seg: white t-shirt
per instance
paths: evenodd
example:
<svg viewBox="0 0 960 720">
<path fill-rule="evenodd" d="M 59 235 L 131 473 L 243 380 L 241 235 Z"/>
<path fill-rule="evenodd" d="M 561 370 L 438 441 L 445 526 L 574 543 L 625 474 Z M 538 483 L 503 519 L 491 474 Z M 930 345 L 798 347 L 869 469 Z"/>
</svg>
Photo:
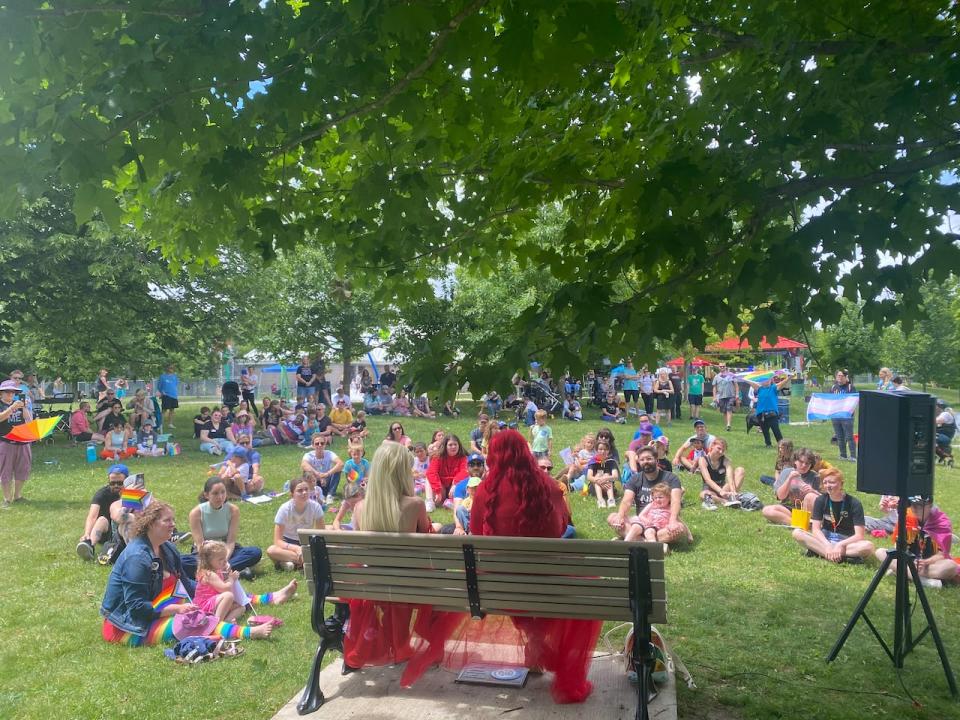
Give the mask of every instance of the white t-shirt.
<svg viewBox="0 0 960 720">
<path fill-rule="evenodd" d="M 351 405 L 351 399 L 349 395 L 340 393 L 334 393 L 331 399 L 331 402 L 334 408 L 336 407 L 341 400 L 345 402 L 348 407 Z"/>
<path fill-rule="evenodd" d="M 289 542 L 299 542 L 298 535 L 298 530 L 302 528 L 309 529 L 314 528 L 318 521 L 323 518 L 324 514 L 322 506 L 314 500 L 308 500 L 302 513 L 297 513 L 294 504 L 294 500 L 286 501 L 279 509 L 275 517 L 275 524 L 282 527 L 282 537 Z"/>
<path fill-rule="evenodd" d="M 308 463 L 310 467 L 319 473 L 326 473 L 339 461 L 339 457 L 330 450 L 325 450 L 322 456 L 318 457 L 314 450 L 304 454 L 302 459 Z"/>
</svg>

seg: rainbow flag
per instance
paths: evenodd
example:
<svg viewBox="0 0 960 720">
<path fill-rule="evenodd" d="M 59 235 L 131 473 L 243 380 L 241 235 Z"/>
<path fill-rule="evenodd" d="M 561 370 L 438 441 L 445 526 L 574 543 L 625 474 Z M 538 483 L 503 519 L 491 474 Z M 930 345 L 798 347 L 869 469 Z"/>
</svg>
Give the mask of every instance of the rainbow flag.
<svg viewBox="0 0 960 720">
<path fill-rule="evenodd" d="M 736 374 L 737 379 L 758 383 L 762 383 L 771 380 L 776 376 L 783 376 L 789 373 L 784 370 L 772 370 L 760 369 Z"/>
<path fill-rule="evenodd" d="M 171 575 L 164 580 L 161 590 L 153 600 L 152 604 L 155 610 L 160 610 L 166 606 L 183 602 L 185 598 L 189 599 L 189 595 L 176 576 Z"/>
<path fill-rule="evenodd" d="M 150 493 L 144 489 L 130 488 L 124 488 L 121 492 L 121 497 L 122 507 L 126 508 L 132 511 L 140 511 L 144 509 L 148 503 L 147 497 Z"/>
</svg>

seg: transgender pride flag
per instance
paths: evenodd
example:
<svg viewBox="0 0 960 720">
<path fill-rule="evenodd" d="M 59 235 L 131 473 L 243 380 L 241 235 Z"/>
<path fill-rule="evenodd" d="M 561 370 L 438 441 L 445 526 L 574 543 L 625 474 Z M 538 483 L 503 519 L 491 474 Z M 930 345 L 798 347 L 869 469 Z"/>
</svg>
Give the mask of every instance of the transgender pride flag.
<svg viewBox="0 0 960 720">
<path fill-rule="evenodd" d="M 851 419 L 858 406 L 859 400 L 859 393 L 841 394 L 813 393 L 807 407 L 807 420 Z"/>
</svg>

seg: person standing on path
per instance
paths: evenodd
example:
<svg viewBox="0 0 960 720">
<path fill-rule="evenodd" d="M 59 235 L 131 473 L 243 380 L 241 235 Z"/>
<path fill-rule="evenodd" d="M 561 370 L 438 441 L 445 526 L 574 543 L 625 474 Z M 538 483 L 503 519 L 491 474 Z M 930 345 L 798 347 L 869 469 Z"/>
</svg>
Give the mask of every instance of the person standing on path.
<svg viewBox="0 0 960 720">
<path fill-rule="evenodd" d="M 837 442 L 841 459 L 856 462 L 857 456 L 857 449 L 854 437 L 853 417 L 848 418 L 832 419 L 833 429 Z M 845 369 L 838 369 L 835 375 L 835 382 L 831 389 L 832 394 L 850 394 L 858 392 L 849 379 L 849 372 Z"/>
<path fill-rule="evenodd" d="M 171 430 L 175 427 L 173 423 L 175 409 L 179 408 L 178 395 L 179 380 L 174 370 L 173 364 L 167 366 L 165 372 L 159 376 L 157 383 L 157 391 L 161 399 L 161 408 L 164 427 Z"/>
</svg>

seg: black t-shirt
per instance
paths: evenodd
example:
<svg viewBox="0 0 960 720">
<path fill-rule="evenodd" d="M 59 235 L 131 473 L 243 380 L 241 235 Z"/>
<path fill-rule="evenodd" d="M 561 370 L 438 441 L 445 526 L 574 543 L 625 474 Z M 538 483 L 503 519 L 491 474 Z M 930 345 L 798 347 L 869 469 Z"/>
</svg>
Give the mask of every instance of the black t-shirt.
<svg viewBox="0 0 960 720">
<path fill-rule="evenodd" d="M 210 419 L 209 415 L 205 418 L 199 414 L 194 417 L 194 437 L 199 439 L 201 430 Z"/>
<path fill-rule="evenodd" d="M 16 426 L 25 423 L 24 408 L 21 407 L 9 415 L 6 420 L 0 422 L 0 440 L 7 442 L 11 442 L 2 438 Z M 12 404 L 0 402 L 0 412 L 6 411 Z"/>
<path fill-rule="evenodd" d="M 619 405 L 617 402 L 609 403 L 605 402 L 603 408 L 604 413 L 608 415 L 614 416 L 619 413 Z"/>
<path fill-rule="evenodd" d="M 676 373 L 672 373 L 669 375 L 669 379 L 673 387 L 674 392 L 677 396 L 681 393 L 682 387 L 682 377 Z"/>
<path fill-rule="evenodd" d="M 380 380 L 381 386 L 393 387 L 396 382 L 397 376 L 392 371 L 381 373 Z"/>
<path fill-rule="evenodd" d="M 715 468 L 712 466 L 708 458 L 705 455 L 703 458 L 707 468 L 708 473 L 712 481 L 721 488 L 724 487 L 727 478 L 726 473 L 726 459 L 723 455 L 720 460 L 719 467 Z M 706 481 L 703 481 L 703 489 L 706 490 L 710 489 Z"/>
<path fill-rule="evenodd" d="M 319 359 L 311 362 L 310 368 L 313 374 L 321 375 L 325 374 L 325 363 L 323 359 Z"/>
<path fill-rule="evenodd" d="M 593 462 L 588 467 L 588 472 L 592 471 L 595 475 L 604 474 L 611 474 L 615 470 L 619 470 L 617 462 L 611 458 L 607 458 L 603 463 Z"/>
<path fill-rule="evenodd" d="M 821 530 L 825 532 L 834 532 L 846 537 L 853 536 L 856 526 L 865 526 L 864 511 L 862 505 L 858 499 L 846 494 L 840 502 L 832 501 L 828 493 L 822 493 L 815 502 L 812 513 L 812 520 L 821 521 Z"/>
<path fill-rule="evenodd" d="M 657 462 L 658 467 L 663 470 L 672 473 L 673 469 L 672 462 L 666 458 L 660 458 Z"/>
<path fill-rule="evenodd" d="M 99 505 L 98 516 L 110 520 L 109 510 L 113 502 L 120 499 L 120 495 L 109 487 L 109 485 L 106 485 L 97 490 L 91 501 L 91 505 Z"/>
<path fill-rule="evenodd" d="M 122 426 L 126 424 L 126 420 L 123 414 L 116 415 L 111 412 L 103 418 L 101 429 L 105 431 L 118 424 Z"/>
<path fill-rule="evenodd" d="M 324 415 L 322 418 L 318 418 L 318 432 L 326 432 L 329 428 L 331 424 L 331 420 L 328 415 Z"/>
<path fill-rule="evenodd" d="M 478 427 L 471 430 L 471 439 L 475 444 L 478 449 L 482 446 L 483 431 Z"/>
<path fill-rule="evenodd" d="M 206 430 L 208 438 L 215 439 L 226 439 L 226 433 L 228 426 L 224 420 L 221 420 L 219 426 L 215 429 L 212 420 L 211 420 L 204 424 L 202 430 Z"/>
<path fill-rule="evenodd" d="M 298 386 L 310 386 L 314 376 L 314 372 L 311 366 L 307 365 L 300 365 L 296 371 L 296 377 L 303 379 L 303 385 L 298 382 Z"/>
<path fill-rule="evenodd" d="M 667 484 L 671 489 L 682 489 L 681 481 L 674 473 L 660 469 L 652 480 L 648 480 L 644 472 L 634 473 L 624 485 L 624 490 L 635 492 L 635 507 L 638 514 L 651 500 L 651 491 L 654 486 L 662 482 Z"/>
<path fill-rule="evenodd" d="M 366 427 L 366 421 L 364 420 L 355 419 L 350 426 L 351 430 L 358 431 L 363 431 Z"/>
<path fill-rule="evenodd" d="M 275 408 L 271 407 L 263 411 L 263 416 L 265 425 L 270 426 L 278 426 L 282 418 L 282 413 L 279 408 Z"/>
</svg>

